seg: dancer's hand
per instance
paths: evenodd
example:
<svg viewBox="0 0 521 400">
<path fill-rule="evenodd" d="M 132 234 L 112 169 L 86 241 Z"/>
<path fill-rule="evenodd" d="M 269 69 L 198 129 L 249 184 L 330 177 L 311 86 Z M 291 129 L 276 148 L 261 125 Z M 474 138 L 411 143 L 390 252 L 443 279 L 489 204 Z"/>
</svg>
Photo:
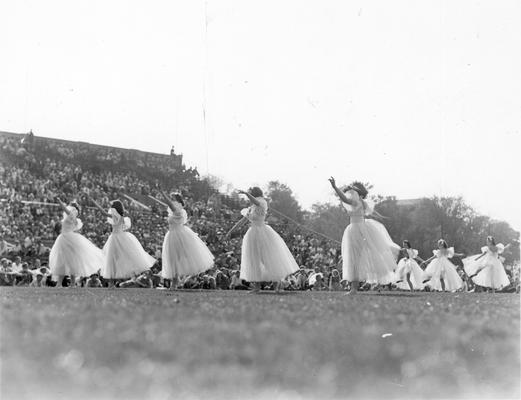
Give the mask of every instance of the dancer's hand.
<svg viewBox="0 0 521 400">
<path fill-rule="evenodd" d="M 332 187 L 334 188 L 336 187 L 336 183 L 334 177 L 333 178 L 332 176 L 328 179 Z"/>
</svg>

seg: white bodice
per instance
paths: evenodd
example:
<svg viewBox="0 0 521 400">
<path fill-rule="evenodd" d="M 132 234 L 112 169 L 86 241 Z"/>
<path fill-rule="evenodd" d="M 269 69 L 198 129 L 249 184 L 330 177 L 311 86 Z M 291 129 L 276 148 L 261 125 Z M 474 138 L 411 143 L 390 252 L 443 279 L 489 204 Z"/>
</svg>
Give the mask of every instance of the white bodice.
<svg viewBox="0 0 521 400">
<path fill-rule="evenodd" d="M 499 255 L 503 253 L 505 248 L 506 247 L 502 244 L 500 243 L 495 246 L 496 247 L 496 251 L 494 251 L 487 246 L 482 247 L 481 249 L 482 253 L 487 253 L 487 255 L 489 255 L 499 258 Z"/>
<path fill-rule="evenodd" d="M 364 222 L 366 213 L 367 213 L 364 206 L 364 201 L 359 197 L 358 193 L 354 190 L 349 190 L 345 195 L 352 201 L 352 205 L 347 204 L 343 202 L 342 204 L 346 210 L 350 218 L 350 223 L 357 223 Z"/>
<path fill-rule="evenodd" d="M 125 231 L 131 227 L 131 223 L 130 218 L 126 217 L 122 217 L 114 208 L 110 208 L 109 213 L 111 216 L 107 218 L 108 223 L 112 225 L 112 232 L 115 233 L 120 233 Z"/>
<path fill-rule="evenodd" d="M 259 197 L 255 199 L 259 202 L 259 205 L 252 204 L 250 207 L 241 210 L 241 214 L 249 220 L 253 224 L 261 225 L 265 223 L 265 219 L 267 214 L 268 206 L 267 202 L 263 197 Z"/>
<path fill-rule="evenodd" d="M 418 257 L 418 251 L 415 249 L 406 249 L 407 252 L 410 259 L 414 259 Z"/>
<path fill-rule="evenodd" d="M 71 206 L 67 206 L 68 213 L 64 212 L 63 217 L 61 223 L 62 226 L 61 231 L 63 233 L 78 231 L 82 228 L 82 223 L 81 219 L 77 218 L 78 212 L 76 208 Z"/>
<path fill-rule="evenodd" d="M 450 258 L 454 257 L 454 248 L 452 247 L 445 249 L 437 249 L 433 250 L 433 254 L 438 258 Z"/>
<path fill-rule="evenodd" d="M 168 215 L 167 220 L 170 230 L 174 229 L 187 223 L 188 217 L 186 210 L 182 208 L 181 204 L 174 202 L 174 212 L 168 207 Z"/>
</svg>

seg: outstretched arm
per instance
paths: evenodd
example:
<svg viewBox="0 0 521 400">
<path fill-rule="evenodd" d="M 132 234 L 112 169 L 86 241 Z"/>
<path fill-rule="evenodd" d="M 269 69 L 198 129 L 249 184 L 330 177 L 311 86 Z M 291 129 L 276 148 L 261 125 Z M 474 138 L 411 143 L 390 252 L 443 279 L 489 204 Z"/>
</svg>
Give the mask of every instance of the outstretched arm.
<svg viewBox="0 0 521 400">
<path fill-rule="evenodd" d="M 331 184 L 331 185 L 341 200 L 343 202 L 350 205 L 353 205 L 353 202 L 345 196 L 345 195 L 336 185 L 335 179 L 332 176 L 331 178 L 330 176 L 329 181 Z"/>
<path fill-rule="evenodd" d="M 87 195 L 88 197 L 99 211 L 103 213 L 105 216 L 110 217 L 112 215 L 105 210 L 93 199 L 88 195 Z"/>
<path fill-rule="evenodd" d="M 68 215 L 70 215 L 70 211 L 67 208 L 65 203 L 61 201 L 62 200 L 58 197 L 56 197 L 56 201 L 57 201 L 64 212 Z"/>
<path fill-rule="evenodd" d="M 165 201 L 165 202 L 171 210 L 173 212 L 175 212 L 175 208 L 173 203 L 171 200 L 162 189 L 159 189 L 159 191 L 163 197 L 163 198 Z"/>
<path fill-rule="evenodd" d="M 433 256 L 428 259 L 422 262 L 422 265 L 426 264 L 433 260 L 436 256 Z"/>
<path fill-rule="evenodd" d="M 161 206 L 165 206 L 165 203 L 161 201 L 155 197 L 153 196 L 148 196 L 152 199 L 157 203 L 161 205 Z"/>
<path fill-rule="evenodd" d="M 258 200 L 249 193 L 245 191 L 241 190 L 238 191 L 239 194 L 243 194 L 247 196 L 251 203 L 252 203 L 257 206 L 261 205 L 260 204 Z"/>
<path fill-rule="evenodd" d="M 457 257 L 465 257 L 465 254 L 463 253 L 454 253 L 454 256 Z"/>
<path fill-rule="evenodd" d="M 484 256 L 485 256 L 486 253 L 484 251 L 483 253 L 474 259 L 476 261 L 480 259 Z"/>
</svg>

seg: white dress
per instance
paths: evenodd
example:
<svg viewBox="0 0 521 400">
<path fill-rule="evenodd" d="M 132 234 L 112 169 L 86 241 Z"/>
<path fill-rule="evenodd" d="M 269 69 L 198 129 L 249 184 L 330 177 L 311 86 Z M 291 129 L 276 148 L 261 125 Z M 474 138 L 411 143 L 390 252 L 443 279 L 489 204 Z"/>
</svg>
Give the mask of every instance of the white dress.
<svg viewBox="0 0 521 400">
<path fill-rule="evenodd" d="M 186 212 L 178 202 L 174 202 L 175 209 L 174 213 L 168 208 L 168 220 L 169 230 L 165 236 L 162 249 L 162 267 L 161 276 L 167 279 L 171 279 L 175 277 L 187 275 L 194 275 L 205 271 L 211 268 L 214 263 L 214 257 L 204 242 L 200 239 L 198 235 L 185 225 L 188 219 Z"/>
<path fill-rule="evenodd" d="M 350 189 L 348 193 L 354 205 L 343 204 L 350 217 L 350 222 L 343 233 L 341 248 L 343 263 L 343 279 L 351 282 L 356 281 L 381 284 L 388 284 L 394 282 L 395 278 L 394 271 L 397 267 L 395 257 L 400 247 L 393 242 L 384 226 L 375 220 L 365 218 L 366 213 L 370 212 L 370 206 L 361 199 L 356 191 Z"/>
<path fill-rule="evenodd" d="M 78 213 L 77 209 L 71 206 L 67 206 L 68 214 L 64 211 L 63 215 L 61 233 L 57 238 L 50 252 L 49 262 L 50 270 L 54 280 L 59 276 L 72 275 L 80 277 L 87 277 L 99 271 L 103 265 L 103 255 L 102 251 L 80 233 L 76 232 L 82 228 L 82 221 L 77 217 Z"/>
<path fill-rule="evenodd" d="M 500 289 L 509 285 L 510 281 L 502 263 L 502 257 L 500 257 L 504 250 L 504 245 L 501 244 L 496 245 L 497 251 L 493 251 L 487 246 L 482 247 L 481 251 L 486 254 L 476 261 L 476 257 L 480 255 L 475 255 L 468 257 L 463 260 L 465 272 L 470 276 L 481 270 L 476 276 L 472 278 L 474 283 L 480 286 L 497 289 Z"/>
<path fill-rule="evenodd" d="M 244 209 L 240 212 L 252 223 L 243 239 L 242 246 L 240 278 L 249 282 L 258 282 L 279 281 L 291 274 L 299 270 L 299 268 L 295 260 L 283 239 L 268 225 L 265 223 L 265 219 L 268 207 L 266 200 L 260 197 L 255 199 L 260 203 L 259 207 L 253 204 L 248 209 Z"/>
<path fill-rule="evenodd" d="M 103 248 L 103 252 L 105 259 L 104 265 L 102 271 L 102 276 L 106 279 L 126 279 L 149 269 L 155 264 L 156 260 L 145 251 L 137 239 L 134 235 L 125 231 L 131 227 L 131 220 L 127 217 L 123 217 L 112 207 L 108 212 L 112 215 L 106 219 L 112 226 L 112 232 Z"/>
<path fill-rule="evenodd" d="M 423 289 L 424 285 L 422 282 L 423 280 L 423 271 L 414 258 L 418 258 L 418 251 L 414 249 L 406 249 L 409 257 L 405 257 L 400 260 L 396 272 L 397 278 L 402 281 L 396 284 L 399 289 L 406 290 L 411 290 L 407 281 L 407 274 L 410 274 L 410 280 L 413 286 L 413 289 L 419 290 Z"/>
<path fill-rule="evenodd" d="M 454 264 L 449 259 L 454 256 L 454 247 L 441 250 L 432 250 L 435 257 L 428 265 L 424 272 L 424 279 L 430 279 L 425 285 L 430 287 L 434 290 L 442 291 L 441 280 L 442 278 L 444 281 L 446 291 L 454 291 L 461 288 L 463 284 L 462 280 L 459 275 Z"/>
</svg>

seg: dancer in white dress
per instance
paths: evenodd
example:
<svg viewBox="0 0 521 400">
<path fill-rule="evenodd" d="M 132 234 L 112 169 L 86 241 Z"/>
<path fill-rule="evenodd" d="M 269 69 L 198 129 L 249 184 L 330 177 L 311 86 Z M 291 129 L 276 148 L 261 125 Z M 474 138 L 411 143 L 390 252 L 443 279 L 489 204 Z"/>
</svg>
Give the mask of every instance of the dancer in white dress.
<svg viewBox="0 0 521 400">
<path fill-rule="evenodd" d="M 373 212 L 372 208 L 366 200 L 368 192 L 364 185 L 359 182 L 354 182 L 343 191 L 336 186 L 335 178 L 331 177 L 329 181 L 346 209 L 350 218 L 350 222 L 343 235 L 341 248 L 343 261 L 343 279 L 347 280 L 351 285 L 350 293 L 356 293 L 360 282 L 366 282 L 372 284 L 389 284 L 395 281 L 394 272 L 397 266 L 395 261 L 400 247 L 393 242 L 384 226 L 375 220 L 364 218 Z"/>
<path fill-rule="evenodd" d="M 107 216 L 107 222 L 112 225 L 112 232 L 103 248 L 104 260 L 102 271 L 103 278 L 108 280 L 110 288 L 114 286 L 114 280 L 119 279 L 127 279 L 137 275 L 151 268 L 157 261 L 145 251 L 137 239 L 133 234 L 126 232 L 131 226 L 131 222 L 129 218 L 124 216 L 125 211 L 122 202 L 117 200 L 111 202 L 111 207 L 107 213 L 101 206 L 91 199 L 95 205 L 103 214 Z"/>
<path fill-rule="evenodd" d="M 176 289 L 178 278 L 182 276 L 198 274 L 212 268 L 214 261 L 214 257 L 204 242 L 186 225 L 188 218 L 186 210 L 184 208 L 184 202 L 182 198 L 179 194 L 173 193 L 170 198 L 162 191 L 160 191 L 168 208 L 168 220 L 169 230 L 165 236 L 162 249 L 162 267 L 161 276 L 165 279 L 171 280 L 170 289 Z"/>
<path fill-rule="evenodd" d="M 465 255 L 460 253 L 455 253 L 453 246 L 449 248 L 445 240 L 441 239 L 438 242 L 438 249 L 433 251 L 434 255 L 423 263 L 422 264 L 428 264 L 424 272 L 424 280 L 423 282 L 434 290 L 441 291 L 454 291 L 460 289 L 463 284 L 462 280 L 458 273 L 454 264 L 449 259 L 455 256 L 462 257 Z"/>
<path fill-rule="evenodd" d="M 268 206 L 267 201 L 263 198 L 263 194 L 261 189 L 257 187 L 252 187 L 249 192 L 239 191 L 239 193 L 246 195 L 252 204 L 249 208 L 242 210 L 243 219 L 236 224 L 228 234 L 246 221 L 250 221 L 251 225 L 244 237 L 242 244 L 240 278 L 249 282 L 254 283 L 254 292 L 260 291 L 260 282 L 279 282 L 289 275 L 299 270 L 299 267 L 283 239 L 268 225 L 265 222 Z"/>
<path fill-rule="evenodd" d="M 481 248 L 482 254 L 477 256 L 475 255 L 468 257 L 463 260 L 465 272 L 472 279 L 474 283 L 480 286 L 492 289 L 493 294 L 496 289 L 501 289 L 509 285 L 510 281 L 504 269 L 501 255 L 510 245 L 505 246 L 500 243 L 496 245 L 494 237 L 488 235 L 485 246 Z"/>
<path fill-rule="evenodd" d="M 416 260 L 423 262 L 423 260 L 418 257 L 418 252 L 416 249 L 412 249 L 410 242 L 404 239 L 402 252 L 403 256 L 398 263 L 398 267 L 396 271 L 397 279 L 398 279 L 396 284 L 399 289 L 412 291 L 416 290 L 420 290 L 424 288 L 423 279 L 423 272 Z"/>
<path fill-rule="evenodd" d="M 73 202 L 68 206 L 58 198 L 56 198 L 63 211 L 63 218 L 61 224 L 61 233 L 57 238 L 50 252 L 49 263 L 51 274 L 54 281 L 57 281 L 57 287 L 61 287 L 64 276 L 69 275 L 71 280 L 70 287 L 74 287 L 75 277 L 87 277 L 97 272 L 102 268 L 104 259 L 102 251 L 86 238 L 78 232 L 82 227 L 82 222 L 78 217 L 80 209 L 78 204 Z"/>
</svg>

